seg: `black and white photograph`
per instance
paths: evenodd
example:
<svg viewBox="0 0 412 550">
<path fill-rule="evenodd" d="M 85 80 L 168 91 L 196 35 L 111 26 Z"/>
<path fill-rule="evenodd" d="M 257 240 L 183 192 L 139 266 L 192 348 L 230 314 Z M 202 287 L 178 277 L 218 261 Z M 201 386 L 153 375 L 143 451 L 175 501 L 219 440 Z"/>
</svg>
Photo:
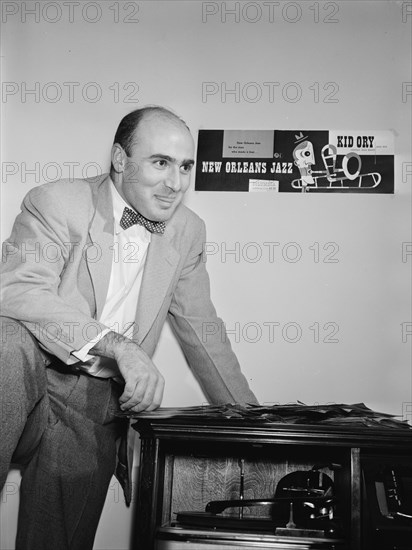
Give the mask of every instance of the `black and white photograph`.
<svg viewBox="0 0 412 550">
<path fill-rule="evenodd" d="M 408 0 L 256 0 L 2 0 L 1 5 L 1 135 L 0 404 L 0 550 L 412 550 L 412 2 Z"/>
</svg>

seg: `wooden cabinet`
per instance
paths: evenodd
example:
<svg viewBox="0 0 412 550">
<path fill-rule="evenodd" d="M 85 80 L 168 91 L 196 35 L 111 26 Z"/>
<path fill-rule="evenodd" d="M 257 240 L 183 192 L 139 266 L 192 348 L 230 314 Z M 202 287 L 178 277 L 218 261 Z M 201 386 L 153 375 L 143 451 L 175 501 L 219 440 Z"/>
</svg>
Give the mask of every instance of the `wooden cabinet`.
<svg viewBox="0 0 412 550">
<path fill-rule="evenodd" d="M 401 429 L 350 428 L 334 426 L 281 424 L 205 418 L 186 420 L 179 418 L 140 420 L 133 426 L 140 434 L 142 444 L 137 501 L 135 510 L 133 548 L 137 550 L 205 550 L 294 549 L 379 550 L 411 550 L 412 543 L 408 546 L 403 541 L 412 539 L 412 522 L 400 522 L 401 535 L 389 535 L 387 546 L 380 546 L 379 518 L 384 520 L 382 530 L 398 527 L 398 523 L 382 518 L 376 500 L 375 479 L 386 466 L 408 468 L 412 457 L 412 431 Z M 204 512 L 209 501 L 273 499 L 280 480 L 293 471 L 310 471 L 314 466 L 321 480 L 332 480 L 335 505 L 328 511 L 331 530 L 310 529 L 311 523 L 300 529 L 285 531 L 290 515 L 285 516 L 284 503 L 229 508 L 214 518 Z"/>
</svg>

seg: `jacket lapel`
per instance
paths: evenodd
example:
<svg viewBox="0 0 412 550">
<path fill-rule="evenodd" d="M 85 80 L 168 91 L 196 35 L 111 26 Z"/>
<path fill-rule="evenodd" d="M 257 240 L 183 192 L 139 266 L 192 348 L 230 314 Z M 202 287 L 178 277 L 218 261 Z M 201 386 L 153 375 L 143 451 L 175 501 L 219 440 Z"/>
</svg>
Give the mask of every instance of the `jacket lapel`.
<svg viewBox="0 0 412 550">
<path fill-rule="evenodd" d="M 136 317 L 136 328 L 134 337 L 140 344 L 149 331 L 166 297 L 167 291 L 180 259 L 180 255 L 173 246 L 171 242 L 172 231 L 167 231 L 162 235 L 153 234 L 151 240 L 148 251 L 139 298 Z"/>
<path fill-rule="evenodd" d="M 113 209 L 110 186 L 110 178 L 107 176 L 100 184 L 97 190 L 95 215 L 94 216 L 89 229 L 89 235 L 91 243 L 86 252 L 86 258 L 95 293 L 96 307 L 96 319 L 100 318 L 105 301 L 110 280 L 113 255 L 113 236 L 114 230 L 113 213 Z"/>
</svg>

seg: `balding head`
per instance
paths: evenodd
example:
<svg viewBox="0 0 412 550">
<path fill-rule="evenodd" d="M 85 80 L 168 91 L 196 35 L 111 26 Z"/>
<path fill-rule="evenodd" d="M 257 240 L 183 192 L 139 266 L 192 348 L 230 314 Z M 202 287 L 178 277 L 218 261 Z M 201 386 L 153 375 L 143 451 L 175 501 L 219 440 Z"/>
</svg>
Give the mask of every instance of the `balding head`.
<svg viewBox="0 0 412 550">
<path fill-rule="evenodd" d="M 114 142 L 120 145 L 129 157 L 132 153 L 132 149 L 137 137 L 137 131 L 140 123 L 148 118 L 157 117 L 168 119 L 170 121 L 183 126 L 190 132 L 190 130 L 185 122 L 177 115 L 171 111 L 161 106 L 156 106 L 154 105 L 141 108 L 131 112 L 122 119 L 118 127 L 115 135 Z"/>
</svg>

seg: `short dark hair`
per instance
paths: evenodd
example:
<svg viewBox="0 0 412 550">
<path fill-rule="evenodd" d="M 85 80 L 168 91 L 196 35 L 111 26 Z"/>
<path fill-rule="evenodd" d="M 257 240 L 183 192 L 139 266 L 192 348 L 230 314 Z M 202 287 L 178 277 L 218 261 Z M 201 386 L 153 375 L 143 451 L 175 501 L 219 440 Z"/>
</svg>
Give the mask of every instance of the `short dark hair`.
<svg viewBox="0 0 412 550">
<path fill-rule="evenodd" d="M 161 106 L 151 105 L 133 111 L 125 116 L 121 121 L 117 129 L 114 139 L 114 143 L 121 145 L 127 155 L 131 156 L 134 139 L 134 136 L 139 124 L 143 119 L 146 116 L 150 114 L 159 114 L 173 119 L 182 123 L 190 131 L 186 123 L 177 115 L 168 109 Z"/>
</svg>

